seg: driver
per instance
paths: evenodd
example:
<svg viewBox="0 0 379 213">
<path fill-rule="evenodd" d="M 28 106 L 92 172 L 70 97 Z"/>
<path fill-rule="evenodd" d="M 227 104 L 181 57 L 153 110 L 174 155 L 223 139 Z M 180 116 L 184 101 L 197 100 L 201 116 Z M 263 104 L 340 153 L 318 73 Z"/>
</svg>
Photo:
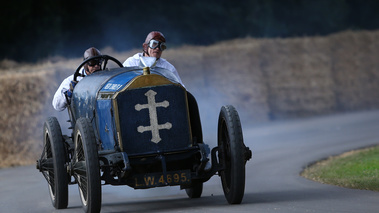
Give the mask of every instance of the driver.
<svg viewBox="0 0 379 213">
<path fill-rule="evenodd" d="M 142 45 L 143 49 L 143 53 L 137 53 L 131 57 L 130 57 L 124 61 L 123 65 L 124 67 L 139 66 L 140 61 L 140 57 L 143 56 L 155 57 L 157 59 L 155 67 L 159 67 L 164 68 L 170 71 L 176 76 L 179 81 L 180 84 L 184 86 L 175 67 L 165 59 L 160 57 L 166 48 L 166 43 L 165 45 L 166 40 L 164 36 L 161 32 L 157 31 L 151 31 L 147 36 L 144 43 Z"/>
<path fill-rule="evenodd" d="M 63 111 L 67 106 L 67 99 L 71 99 L 73 89 L 75 86 L 77 82 L 73 81 L 74 75 L 74 74 L 69 76 L 65 79 L 63 81 L 57 90 L 55 94 L 53 99 L 52 104 L 55 110 L 59 111 Z M 84 76 L 86 76 L 91 74 L 97 71 L 101 70 L 102 60 L 103 59 L 96 59 L 90 61 L 84 65 L 82 70 L 79 72 Z M 101 52 L 97 49 L 95 47 L 91 47 L 84 52 L 84 60 L 88 59 L 88 58 L 96 56 L 101 55 Z M 83 77 L 78 76 L 77 79 L 79 82 Z"/>
</svg>

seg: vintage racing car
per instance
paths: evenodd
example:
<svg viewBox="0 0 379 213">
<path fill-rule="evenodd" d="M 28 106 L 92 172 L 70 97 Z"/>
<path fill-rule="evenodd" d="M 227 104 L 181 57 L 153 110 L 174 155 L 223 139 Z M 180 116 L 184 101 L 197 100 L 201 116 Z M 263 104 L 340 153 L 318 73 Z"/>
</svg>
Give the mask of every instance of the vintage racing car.
<svg viewBox="0 0 379 213">
<path fill-rule="evenodd" d="M 37 168 L 44 176 L 47 181 L 52 204 L 57 209 L 68 208 L 68 184 L 77 184 L 84 212 L 101 212 L 101 184 L 119 185 L 127 185 L 135 189 L 180 185 L 191 199 L 201 197 L 204 183 L 216 174 L 220 175 L 225 198 L 231 204 L 241 203 L 244 194 L 245 182 L 245 164 L 252 156 L 252 152 L 244 143 L 239 116 L 235 108 L 230 105 L 221 107 L 218 124 L 218 146 L 210 150 L 208 145 L 203 142 L 202 130 L 197 103 L 193 95 L 182 86 L 171 72 L 154 66 L 155 58 L 141 57 L 141 67 L 125 67 L 116 59 L 106 54 L 90 58 L 82 62 L 76 70 L 74 76 L 75 81 L 82 67 L 91 60 L 100 58 L 104 60 L 103 70 L 83 78 L 75 87 L 68 109 L 72 131 L 71 135 L 63 135 L 57 117 L 48 117 L 44 124 L 43 131 L 44 144 L 41 157 L 37 162 Z M 108 60 L 116 63 L 120 68 L 107 68 Z"/>
</svg>

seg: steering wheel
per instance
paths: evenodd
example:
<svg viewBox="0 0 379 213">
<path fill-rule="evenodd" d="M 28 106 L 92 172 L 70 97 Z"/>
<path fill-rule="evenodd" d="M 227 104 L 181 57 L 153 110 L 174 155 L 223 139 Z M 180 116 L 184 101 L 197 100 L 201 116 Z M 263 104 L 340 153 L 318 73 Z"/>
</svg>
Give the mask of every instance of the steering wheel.
<svg viewBox="0 0 379 213">
<path fill-rule="evenodd" d="M 82 67 L 88 62 L 95 59 L 100 59 L 100 58 L 104 60 L 103 68 L 100 70 L 98 71 L 105 70 L 108 62 L 108 60 L 110 60 L 114 62 L 121 67 L 123 67 L 122 63 L 115 58 L 107 55 L 99 55 L 97 56 L 91 57 L 85 60 L 79 65 L 74 74 L 74 76 L 73 80 L 76 81 L 78 76 L 84 77 L 86 75 L 79 73 Z"/>
</svg>

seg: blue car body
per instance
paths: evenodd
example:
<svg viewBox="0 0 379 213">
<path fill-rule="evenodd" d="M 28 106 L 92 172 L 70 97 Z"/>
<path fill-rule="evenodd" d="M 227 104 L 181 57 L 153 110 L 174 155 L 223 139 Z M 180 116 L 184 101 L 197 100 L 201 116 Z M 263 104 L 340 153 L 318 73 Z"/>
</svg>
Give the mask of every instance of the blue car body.
<svg viewBox="0 0 379 213">
<path fill-rule="evenodd" d="M 92 123 L 99 148 L 99 157 L 105 165 L 120 163 L 123 171 L 131 168 L 142 167 L 149 164 L 154 165 L 152 169 L 143 168 L 141 173 L 162 172 L 167 172 L 171 170 L 190 170 L 194 163 L 198 165 L 208 162 L 209 147 L 203 145 L 201 125 L 196 100 L 178 81 L 176 77 L 170 71 L 159 68 L 152 68 L 149 74 L 145 75 L 142 69 L 138 67 L 131 67 L 127 68 L 117 68 L 110 71 L 100 71 L 84 78 L 76 85 L 70 106 L 71 122 L 73 127 L 77 119 L 83 117 L 88 118 Z M 115 184 L 126 184 L 136 188 L 149 186 L 128 182 L 127 177 L 124 183 L 116 183 L 113 178 L 109 178 L 106 183 Z M 181 159 L 189 163 L 182 163 L 183 168 L 176 168 Z M 160 184 L 152 184 L 151 187 L 158 186 Z"/>
</svg>

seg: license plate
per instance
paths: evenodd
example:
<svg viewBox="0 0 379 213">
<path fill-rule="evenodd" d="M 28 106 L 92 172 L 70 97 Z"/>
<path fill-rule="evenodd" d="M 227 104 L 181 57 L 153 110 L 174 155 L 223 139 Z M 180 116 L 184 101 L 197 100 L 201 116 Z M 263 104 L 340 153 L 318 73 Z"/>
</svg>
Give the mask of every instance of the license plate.
<svg viewBox="0 0 379 213">
<path fill-rule="evenodd" d="M 191 172 L 188 170 L 182 170 L 184 171 L 167 172 L 166 176 L 161 173 L 152 173 L 144 175 L 139 175 L 134 177 L 135 183 L 135 187 L 133 188 L 147 188 L 163 186 L 169 186 L 186 184 L 190 184 L 191 182 Z"/>
</svg>

